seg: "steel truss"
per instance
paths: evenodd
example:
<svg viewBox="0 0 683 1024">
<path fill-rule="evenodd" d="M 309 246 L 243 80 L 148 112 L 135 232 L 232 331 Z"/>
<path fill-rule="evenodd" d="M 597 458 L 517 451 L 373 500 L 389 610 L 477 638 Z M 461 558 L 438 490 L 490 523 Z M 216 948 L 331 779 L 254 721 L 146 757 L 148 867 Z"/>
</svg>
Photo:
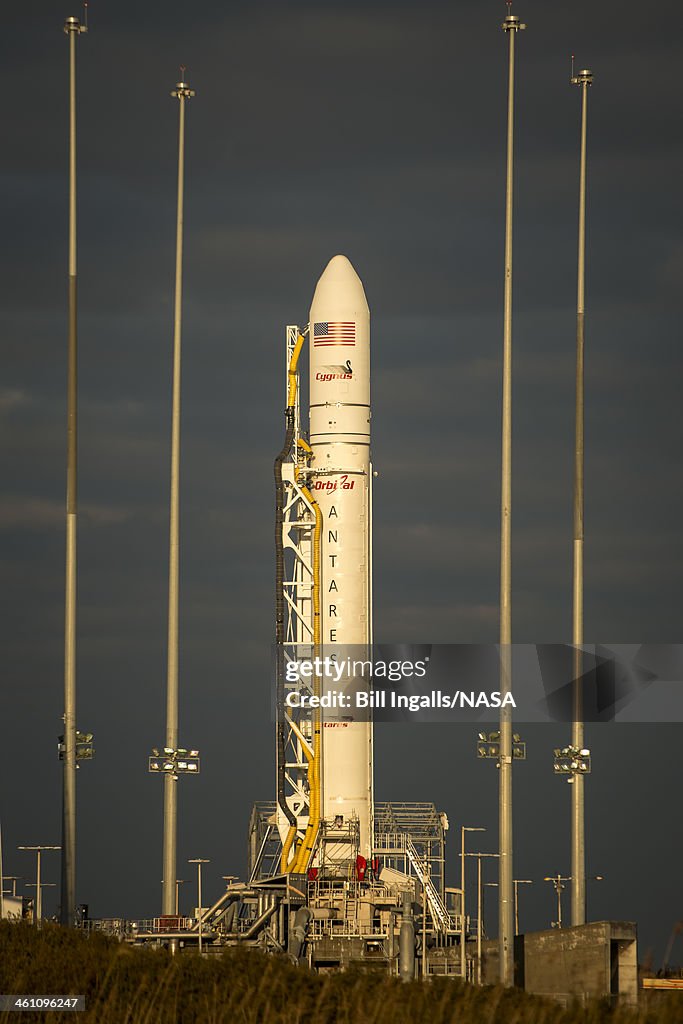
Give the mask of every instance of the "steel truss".
<svg viewBox="0 0 683 1024">
<path fill-rule="evenodd" d="M 274 661 L 286 672 L 280 692 L 312 694 L 313 680 L 287 681 L 286 674 L 288 664 L 313 657 L 313 536 L 316 512 L 301 488 L 305 484 L 308 465 L 306 454 L 299 442 L 302 438 L 300 414 L 301 405 L 299 382 L 300 375 L 298 369 L 294 417 L 294 433 L 291 453 L 281 468 L 285 493 L 282 529 L 282 539 L 285 561 L 283 592 L 285 611 L 285 633 L 283 657 Z M 285 725 L 285 795 L 287 803 L 298 822 L 298 839 L 303 836 L 308 822 L 309 808 L 308 755 L 312 757 L 313 737 L 313 717 L 310 709 L 282 707 L 277 709 L 278 721 Z M 307 332 L 292 324 L 286 328 L 286 348 L 285 381 L 288 386 L 288 372 L 299 334 Z M 281 837 L 287 833 L 288 825 L 282 811 L 278 809 L 278 826 Z"/>
</svg>

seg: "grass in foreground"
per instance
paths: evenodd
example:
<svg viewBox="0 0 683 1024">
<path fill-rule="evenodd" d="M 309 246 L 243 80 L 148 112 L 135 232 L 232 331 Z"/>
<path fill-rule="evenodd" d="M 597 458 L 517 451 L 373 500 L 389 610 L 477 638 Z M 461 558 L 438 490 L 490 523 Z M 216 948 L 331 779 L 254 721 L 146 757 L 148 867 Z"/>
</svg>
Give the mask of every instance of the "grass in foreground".
<svg viewBox="0 0 683 1024">
<path fill-rule="evenodd" d="M 131 948 L 103 935 L 88 935 L 49 924 L 39 931 L 29 925 L 0 923 L 0 994 L 85 994 L 87 1011 L 78 1014 L 47 1011 L 0 1012 L 0 1021 L 25 1024 L 35 1021 L 70 1021 L 74 1024 L 452 1024 L 644 1024 L 683 1024 L 683 993 L 659 994 L 643 1003 L 637 1012 L 624 1009 L 611 1010 L 602 1003 L 565 1010 L 553 1002 L 497 987 L 477 988 L 449 978 L 403 985 L 398 979 L 352 972 L 319 976 L 279 958 L 244 950 L 230 951 L 219 957 L 203 959 L 194 953 L 172 957 L 164 950 Z"/>
</svg>

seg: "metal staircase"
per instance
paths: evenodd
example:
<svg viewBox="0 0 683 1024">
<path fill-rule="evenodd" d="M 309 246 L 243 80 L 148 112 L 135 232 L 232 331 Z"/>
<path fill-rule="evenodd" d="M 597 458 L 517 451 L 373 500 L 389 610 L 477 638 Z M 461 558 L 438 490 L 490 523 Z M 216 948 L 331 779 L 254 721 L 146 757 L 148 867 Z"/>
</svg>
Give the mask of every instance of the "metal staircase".
<svg viewBox="0 0 683 1024">
<path fill-rule="evenodd" d="M 425 870 L 425 864 L 421 861 L 410 837 L 406 834 L 405 839 L 406 851 L 412 868 L 420 883 L 426 896 L 427 902 L 435 924 L 438 930 L 445 934 L 454 934 L 460 930 L 459 924 L 457 928 L 454 916 L 448 911 L 443 902 L 429 875 Z"/>
<path fill-rule="evenodd" d="M 438 890 L 431 879 L 429 872 L 425 870 L 425 861 L 420 855 L 410 836 L 406 833 L 395 833 L 382 837 L 383 841 L 376 843 L 375 852 L 381 856 L 385 854 L 390 856 L 403 855 L 407 860 L 407 865 L 420 882 L 436 929 L 444 935 L 456 935 L 460 933 L 460 915 L 451 913 L 447 908 Z"/>
</svg>

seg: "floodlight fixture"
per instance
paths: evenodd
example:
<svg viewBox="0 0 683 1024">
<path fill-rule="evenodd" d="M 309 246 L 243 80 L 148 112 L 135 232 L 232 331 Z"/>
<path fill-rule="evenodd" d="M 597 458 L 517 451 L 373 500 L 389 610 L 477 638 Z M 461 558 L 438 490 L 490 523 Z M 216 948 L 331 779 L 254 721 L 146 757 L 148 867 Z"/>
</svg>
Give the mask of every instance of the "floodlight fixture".
<svg viewBox="0 0 683 1024">
<path fill-rule="evenodd" d="M 75 756 L 77 761 L 79 760 L 92 759 L 95 753 L 93 743 L 93 733 L 85 733 L 77 730 L 76 735 Z M 64 760 L 65 752 L 65 739 L 63 734 L 58 737 L 58 754 L 59 760 Z"/>
<path fill-rule="evenodd" d="M 562 748 L 554 748 L 554 774 L 566 776 L 568 783 L 572 784 L 577 776 L 583 776 L 591 772 L 591 759 L 590 750 L 569 745 Z"/>
<path fill-rule="evenodd" d="M 496 759 L 497 763 L 496 767 L 500 767 L 500 731 L 494 731 L 487 734 L 482 732 L 478 733 L 477 748 L 477 755 L 480 758 L 491 759 Z M 516 760 L 526 760 L 526 743 L 522 741 L 519 734 L 515 733 L 512 738 L 512 757 Z"/>
<path fill-rule="evenodd" d="M 161 772 L 176 780 L 179 774 L 190 774 L 197 775 L 200 771 L 200 764 L 199 751 L 182 748 L 175 749 L 171 747 L 163 747 L 163 757 L 159 757 L 159 748 L 153 748 L 148 760 L 148 770 L 152 773 Z"/>
</svg>

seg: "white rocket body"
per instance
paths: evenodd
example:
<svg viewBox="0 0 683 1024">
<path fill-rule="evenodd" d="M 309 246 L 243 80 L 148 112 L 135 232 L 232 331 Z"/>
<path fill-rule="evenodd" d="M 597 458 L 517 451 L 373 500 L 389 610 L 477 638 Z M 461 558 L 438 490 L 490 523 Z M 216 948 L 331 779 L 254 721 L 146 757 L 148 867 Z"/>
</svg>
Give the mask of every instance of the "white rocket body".
<svg viewBox="0 0 683 1024">
<path fill-rule="evenodd" d="M 309 315 L 310 399 L 311 489 L 323 515 L 321 602 L 321 637 L 324 655 L 361 661 L 370 657 L 371 629 L 371 593 L 370 334 L 370 314 L 362 283 L 347 257 L 338 254 L 330 261 L 317 284 Z M 360 854 L 369 858 L 372 850 L 373 771 L 372 724 L 368 713 L 351 708 L 324 712 L 322 740 L 322 817 L 328 820 L 341 815 L 345 822 L 357 818 L 360 829 Z M 369 684 L 348 679 L 350 693 Z"/>
</svg>

